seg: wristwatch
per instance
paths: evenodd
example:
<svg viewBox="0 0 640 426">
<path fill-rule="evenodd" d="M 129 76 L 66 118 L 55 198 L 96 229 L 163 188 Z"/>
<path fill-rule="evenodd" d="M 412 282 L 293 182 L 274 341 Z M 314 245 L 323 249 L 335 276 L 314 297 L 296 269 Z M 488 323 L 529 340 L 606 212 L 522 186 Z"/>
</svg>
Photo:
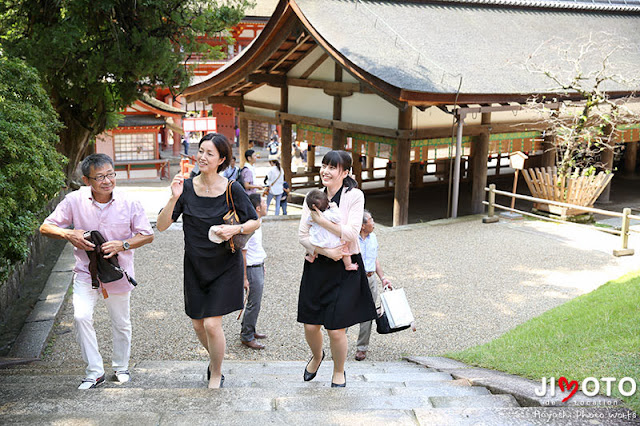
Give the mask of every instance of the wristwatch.
<svg viewBox="0 0 640 426">
<path fill-rule="evenodd" d="M 123 249 L 126 250 L 130 249 L 130 244 L 129 242 L 125 240 L 122 245 L 123 245 Z"/>
<path fill-rule="evenodd" d="M 240 230 L 240 232 L 238 233 L 242 234 L 244 229 L 243 225 L 241 225 Z"/>
</svg>

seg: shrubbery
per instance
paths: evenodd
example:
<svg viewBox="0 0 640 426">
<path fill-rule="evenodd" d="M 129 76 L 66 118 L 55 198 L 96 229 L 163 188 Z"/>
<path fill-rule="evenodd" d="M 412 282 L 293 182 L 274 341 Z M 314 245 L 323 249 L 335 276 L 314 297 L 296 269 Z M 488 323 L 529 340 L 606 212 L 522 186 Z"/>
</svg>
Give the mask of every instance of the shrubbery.
<svg viewBox="0 0 640 426">
<path fill-rule="evenodd" d="M 29 252 L 28 239 L 37 228 L 45 213 L 44 208 L 65 183 L 65 177 L 62 171 L 67 159 L 55 150 L 61 124 L 40 81 L 37 71 L 20 61 L 1 56 L 0 51 L 0 281 L 6 279 L 14 263 L 23 260 Z"/>
</svg>

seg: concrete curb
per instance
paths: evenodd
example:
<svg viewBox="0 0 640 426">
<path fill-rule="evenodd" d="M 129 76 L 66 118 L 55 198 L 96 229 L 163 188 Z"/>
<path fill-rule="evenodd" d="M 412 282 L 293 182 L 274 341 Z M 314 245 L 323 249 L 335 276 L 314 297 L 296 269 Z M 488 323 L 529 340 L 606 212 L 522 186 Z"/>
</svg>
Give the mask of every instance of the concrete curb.
<svg viewBox="0 0 640 426">
<path fill-rule="evenodd" d="M 605 407 L 618 408 L 622 407 L 622 401 L 614 398 L 598 395 L 591 397 L 587 396 L 580 391 L 576 392 L 572 398 L 566 402 L 562 402 L 562 399 L 568 396 L 570 392 L 563 392 L 556 386 L 555 397 L 549 396 L 537 396 L 535 390 L 540 388 L 542 383 L 498 371 L 470 366 L 458 361 L 443 357 L 405 357 L 405 360 L 444 372 L 448 373 L 456 379 L 464 379 L 469 381 L 472 385 L 485 387 L 495 394 L 512 394 L 521 406 L 530 407 Z"/>
<path fill-rule="evenodd" d="M 301 216 L 301 214 L 293 214 L 289 215 L 268 215 L 263 217 L 262 220 L 265 222 L 277 221 L 294 220 L 300 220 Z"/>
<path fill-rule="evenodd" d="M 9 353 L 9 358 L 20 359 L 36 359 L 40 358 L 47 344 L 55 323 L 64 303 L 68 289 L 72 282 L 75 259 L 73 255 L 73 248 L 72 244 L 67 244 L 61 253 L 33 310 L 27 319 Z"/>
<path fill-rule="evenodd" d="M 477 221 L 480 223 L 482 218 L 485 216 L 479 214 L 477 215 L 473 215 L 461 216 L 457 218 L 452 218 L 438 219 L 426 222 L 415 223 L 392 227 L 394 226 L 386 226 L 376 223 L 376 226 L 387 228 L 391 232 L 398 232 L 409 231 L 417 228 L 439 226 L 444 226 L 459 223 Z"/>
</svg>

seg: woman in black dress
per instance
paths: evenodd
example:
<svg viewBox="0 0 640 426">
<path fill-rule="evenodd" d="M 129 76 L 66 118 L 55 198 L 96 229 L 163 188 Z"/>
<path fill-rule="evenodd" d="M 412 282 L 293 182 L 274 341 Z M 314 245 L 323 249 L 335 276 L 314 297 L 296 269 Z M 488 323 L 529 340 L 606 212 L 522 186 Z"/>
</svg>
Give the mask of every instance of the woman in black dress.
<svg viewBox="0 0 640 426">
<path fill-rule="evenodd" d="M 256 212 L 240 184 L 233 182 L 231 186 L 231 194 L 242 225 L 223 225 L 223 217 L 229 210 L 226 199 L 228 180 L 217 173 L 228 166 L 231 156 L 231 147 L 226 137 L 220 134 L 212 133 L 204 136 L 200 142 L 197 157 L 200 174 L 192 179 L 184 179 L 181 173 L 175 176 L 171 185 L 172 196 L 157 218 L 157 230 L 164 231 L 182 215 L 185 240 L 184 269 L 184 283 L 185 311 L 192 321 L 197 337 L 210 356 L 210 364 L 208 368 L 209 388 L 219 388 L 224 380 L 221 371 L 221 365 L 224 357 L 226 342 L 222 326 L 222 316 L 243 308 L 244 263 L 241 249 L 232 254 L 226 243 L 216 244 L 208 239 L 209 228 L 213 225 L 218 225 L 217 235 L 225 241 L 238 234 L 250 234 L 259 227 Z"/>
<path fill-rule="evenodd" d="M 313 263 L 305 261 L 298 303 L 298 322 L 304 323 L 305 337 L 313 355 L 304 372 L 304 380 L 308 381 L 314 378 L 324 357 L 322 326 L 327 330 L 334 366 L 331 387 L 342 387 L 346 386 L 346 375 L 344 365 L 347 355 L 347 345 L 346 328 L 359 323 L 372 320 L 376 317 L 376 312 L 359 249 L 358 237 L 362 224 L 364 208 L 364 195 L 357 187 L 356 181 L 348 175 L 351 167 L 351 156 L 343 151 L 330 151 L 323 158 L 320 173 L 321 180 L 329 199 L 337 204 L 342 216 L 341 224 L 336 224 L 326 219 L 318 209 L 309 209 L 305 200 L 299 228 L 299 240 L 309 254 L 318 256 Z M 328 249 L 314 246 L 309 240 L 309 216 L 315 222 L 339 237 L 346 244 L 342 247 Z M 357 271 L 347 271 L 342 261 L 343 249 L 351 254 L 353 263 L 359 266 Z"/>
</svg>

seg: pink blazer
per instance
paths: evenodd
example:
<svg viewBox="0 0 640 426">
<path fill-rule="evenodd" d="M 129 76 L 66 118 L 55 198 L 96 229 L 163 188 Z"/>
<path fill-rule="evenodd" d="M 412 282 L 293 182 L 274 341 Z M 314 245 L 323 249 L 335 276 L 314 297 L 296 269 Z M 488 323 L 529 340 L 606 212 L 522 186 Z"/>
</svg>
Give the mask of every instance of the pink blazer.
<svg viewBox="0 0 640 426">
<path fill-rule="evenodd" d="M 360 253 L 359 241 L 358 237 L 363 223 L 364 205 L 364 194 L 360 189 L 354 188 L 347 192 L 343 187 L 341 196 L 339 209 L 342 215 L 340 224 L 342 231 L 340 236 L 341 240 L 347 242 L 350 254 L 356 254 Z M 305 199 L 301 218 L 299 226 L 299 242 L 305 249 L 307 253 L 314 254 L 316 247 L 309 242 L 309 227 L 308 220 L 310 212 Z"/>
</svg>

